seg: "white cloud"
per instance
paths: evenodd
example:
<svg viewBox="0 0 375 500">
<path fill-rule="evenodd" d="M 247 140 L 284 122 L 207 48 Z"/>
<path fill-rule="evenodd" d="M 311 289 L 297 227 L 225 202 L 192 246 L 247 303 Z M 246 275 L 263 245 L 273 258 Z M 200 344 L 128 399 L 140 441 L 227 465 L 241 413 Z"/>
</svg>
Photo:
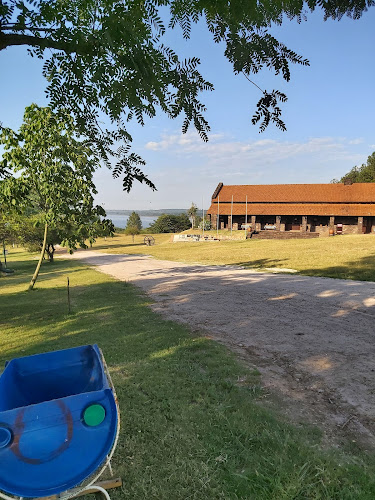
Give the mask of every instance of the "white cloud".
<svg viewBox="0 0 375 500">
<path fill-rule="evenodd" d="M 355 138 L 357 139 L 353 139 L 348 142 L 349 145 L 356 145 L 361 144 L 365 141 L 364 140 L 363 138 Z"/>
<path fill-rule="evenodd" d="M 147 161 L 145 171 L 159 189 L 155 193 L 143 185 L 136 185 L 129 195 L 122 191 L 121 182 L 110 180 L 110 172 L 106 173 L 109 179 L 100 178 L 98 184 L 101 188 L 100 202 L 104 202 L 106 208 L 128 208 L 132 209 L 153 208 L 177 208 L 190 206 L 192 201 L 200 205 L 203 197 L 205 207 L 208 207 L 211 194 L 219 182 L 226 184 L 327 183 L 334 178 L 340 178 L 354 166 L 364 163 L 368 155 L 368 145 L 359 146 L 353 143 L 354 139 L 342 137 L 313 137 L 299 141 L 292 141 L 261 138 L 257 140 L 239 141 L 223 134 L 210 135 L 209 143 L 204 143 L 195 132 L 191 131 L 184 135 L 178 133 L 162 134 L 159 141 L 147 142 L 143 155 Z"/>
<path fill-rule="evenodd" d="M 165 154 L 187 157 L 191 155 L 197 155 L 205 163 L 206 167 L 231 163 L 236 164 L 247 164 L 252 167 L 273 164 L 278 164 L 282 161 L 294 158 L 315 156 L 316 160 L 324 162 L 343 159 L 353 161 L 361 160 L 362 155 L 348 151 L 348 145 L 359 144 L 358 139 L 348 140 L 340 138 L 326 137 L 311 138 L 304 142 L 297 142 L 281 141 L 270 139 L 265 139 L 253 141 L 228 141 L 221 133 L 210 137 L 209 143 L 204 143 L 195 132 L 191 132 L 185 135 L 179 134 L 164 134 L 159 142 L 150 142 L 146 144 L 146 149 Z"/>
<path fill-rule="evenodd" d="M 146 144 L 146 148 L 151 150 L 158 151 L 156 150 L 160 149 L 159 144 L 161 143 L 154 142 L 150 142 Z"/>
<path fill-rule="evenodd" d="M 162 139 L 158 142 L 148 142 L 145 146 L 146 149 L 156 151 L 162 151 L 171 150 L 175 148 L 183 149 L 185 151 L 196 152 L 200 151 L 204 147 L 206 143 L 203 142 L 195 132 L 189 132 L 186 134 L 162 134 Z M 211 134 L 210 137 L 210 142 L 214 142 L 223 137 L 223 134 Z"/>
</svg>

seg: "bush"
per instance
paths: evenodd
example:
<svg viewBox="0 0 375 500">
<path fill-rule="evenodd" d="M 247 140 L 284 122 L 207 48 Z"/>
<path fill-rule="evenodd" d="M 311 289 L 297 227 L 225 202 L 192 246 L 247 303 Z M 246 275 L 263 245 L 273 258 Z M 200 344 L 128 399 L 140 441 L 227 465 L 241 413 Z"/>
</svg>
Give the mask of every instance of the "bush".
<svg viewBox="0 0 375 500">
<path fill-rule="evenodd" d="M 201 218 L 201 221 L 200 219 L 199 226 L 198 224 L 199 229 L 203 229 L 204 226 L 204 230 L 210 230 L 211 228 L 211 223 L 210 219 L 209 219 L 205 217 L 203 222 Z"/>
<path fill-rule="evenodd" d="M 154 223 L 149 226 L 149 232 L 154 233 L 177 233 L 189 229 L 191 225 L 189 218 L 186 214 L 175 215 L 167 214 L 162 214 Z"/>
</svg>

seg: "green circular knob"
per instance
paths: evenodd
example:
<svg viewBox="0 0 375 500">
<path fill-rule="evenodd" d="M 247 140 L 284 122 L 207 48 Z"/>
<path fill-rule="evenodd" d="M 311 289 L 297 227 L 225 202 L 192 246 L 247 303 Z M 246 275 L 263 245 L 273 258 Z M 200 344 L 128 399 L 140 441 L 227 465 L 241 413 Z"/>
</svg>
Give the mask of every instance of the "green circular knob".
<svg viewBox="0 0 375 500">
<path fill-rule="evenodd" d="M 104 420 L 106 415 L 105 408 L 99 404 L 93 404 L 86 408 L 84 412 L 83 419 L 85 424 L 91 427 L 94 427 L 100 425 Z"/>
</svg>

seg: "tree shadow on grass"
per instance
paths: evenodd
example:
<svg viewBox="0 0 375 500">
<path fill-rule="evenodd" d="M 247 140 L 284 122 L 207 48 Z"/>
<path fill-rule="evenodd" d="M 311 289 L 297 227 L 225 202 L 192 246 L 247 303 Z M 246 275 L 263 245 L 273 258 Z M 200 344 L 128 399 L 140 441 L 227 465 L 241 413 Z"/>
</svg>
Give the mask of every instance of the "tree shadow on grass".
<svg viewBox="0 0 375 500">
<path fill-rule="evenodd" d="M 112 244 L 108 243 L 108 244 L 104 243 L 100 244 L 94 244 L 92 248 L 89 248 L 89 250 L 108 250 L 114 248 L 124 248 L 124 249 L 128 248 L 139 247 L 139 246 L 146 247 L 146 246 L 143 242 L 141 243 L 132 243 Z"/>
<path fill-rule="evenodd" d="M 71 286 L 70 295 L 72 313 L 68 314 L 66 285 L 46 288 L 41 287 L 32 292 L 18 291 L 1 294 L 3 334 L 5 340 L 1 359 L 26 355 L 85 344 L 97 343 L 117 359 L 118 348 L 120 343 L 120 357 L 139 350 L 140 356 L 148 356 L 157 349 L 166 348 L 158 331 L 161 325 L 155 325 L 152 312 L 147 306 L 148 302 L 145 297 L 141 297 L 138 289 L 126 283 L 109 280 L 103 283 Z M 69 262 L 60 273 L 85 271 L 86 266 Z M 166 325 L 162 324 L 162 329 L 172 330 L 172 325 Z M 7 335 L 7 326 L 12 333 L 11 343 Z M 18 293 L 19 301 L 14 298 Z"/>
<path fill-rule="evenodd" d="M 35 287 L 36 290 L 40 283 L 53 279 L 60 276 L 65 276 L 73 273 L 91 269 L 88 265 L 78 261 L 62 260 L 56 260 L 52 263 L 47 261 L 43 261 L 39 275 Z M 27 286 L 36 268 L 36 261 L 22 261 L 14 260 L 8 264 L 8 267 L 14 270 L 15 273 L 3 275 L 0 279 L 0 285 L 13 285 L 25 283 L 25 286 Z"/>
<path fill-rule="evenodd" d="M 305 269 L 299 270 L 299 273 L 308 276 L 321 276 L 339 279 L 366 281 L 375 281 L 375 254 L 363 257 L 357 260 L 348 261 L 345 266 L 332 266 L 316 269 Z"/>
<path fill-rule="evenodd" d="M 326 277 L 337 279 L 355 280 L 364 281 L 375 281 L 375 253 L 374 255 L 366 256 L 356 260 L 350 260 L 344 265 L 315 268 L 302 268 L 298 269 L 298 273 L 305 276 Z M 239 262 L 235 264 L 249 269 L 258 269 L 283 267 L 285 265 L 286 259 L 266 259 L 249 260 L 251 261 Z"/>
<path fill-rule="evenodd" d="M 123 490 L 111 493 L 112 499 L 135 498 L 158 498 L 164 500 L 175 498 L 281 498 L 291 487 L 292 479 L 294 491 L 304 491 L 307 497 L 324 497 L 329 483 L 329 498 L 349 498 L 351 483 L 358 483 L 357 497 L 365 498 L 373 484 L 362 466 L 351 465 L 351 479 L 344 467 L 330 467 L 330 459 L 306 445 L 300 433 L 253 403 L 260 393 L 258 375 L 237 364 L 223 347 L 208 339 L 191 333 L 186 327 L 161 318 L 148 307 L 149 301 L 135 286 L 124 282 L 112 281 L 98 274 L 98 282 L 85 285 L 82 276 L 78 286 L 71 288 L 72 314 L 68 315 L 60 302 L 65 296 L 62 287 L 39 288 L 38 293 L 19 292 L 19 300 L 15 301 L 12 293 L 1 296 L 5 326 L 2 330 L 4 345 L 1 351 L 1 360 L 80 345 L 97 343 L 102 349 L 115 385 L 121 410 L 122 425 L 119 443 L 113 462 L 115 474 L 124 477 Z M 85 269 L 80 263 L 61 262 L 61 271 L 74 268 Z"/>
<path fill-rule="evenodd" d="M 287 259 L 271 259 L 263 258 L 265 259 L 261 259 L 246 261 L 238 262 L 233 265 L 238 265 L 243 267 L 246 268 L 250 268 L 259 269 L 264 268 L 281 267 L 282 265 L 286 260 Z"/>
</svg>

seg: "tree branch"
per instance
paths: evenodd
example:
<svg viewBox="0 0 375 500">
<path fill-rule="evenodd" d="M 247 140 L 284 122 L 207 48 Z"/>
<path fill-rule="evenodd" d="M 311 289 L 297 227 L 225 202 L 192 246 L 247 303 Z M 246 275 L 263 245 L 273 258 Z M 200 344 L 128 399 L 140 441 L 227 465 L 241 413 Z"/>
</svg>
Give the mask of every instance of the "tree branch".
<svg viewBox="0 0 375 500">
<path fill-rule="evenodd" d="M 65 43 L 47 38 L 38 37 L 30 35 L 18 34 L 13 33 L 9 34 L 5 34 L 0 31 L 0 51 L 10 46 L 26 45 L 35 47 L 46 48 L 51 48 L 64 51 L 68 53 L 76 52 L 77 48 L 75 45 Z"/>
<path fill-rule="evenodd" d="M 12 24 L 2 25 L 1 26 L 1 31 L 9 31 L 13 30 L 14 31 L 25 31 L 50 32 L 54 32 L 58 30 L 51 28 L 40 28 L 31 26 L 23 25 L 21 26 L 15 23 Z"/>
<path fill-rule="evenodd" d="M 255 86 L 264 93 L 264 90 L 258 86 L 255 82 L 250 79 L 249 78 L 246 74 L 246 72 L 245 74 L 242 70 L 242 73 L 249 82 Z"/>
</svg>

